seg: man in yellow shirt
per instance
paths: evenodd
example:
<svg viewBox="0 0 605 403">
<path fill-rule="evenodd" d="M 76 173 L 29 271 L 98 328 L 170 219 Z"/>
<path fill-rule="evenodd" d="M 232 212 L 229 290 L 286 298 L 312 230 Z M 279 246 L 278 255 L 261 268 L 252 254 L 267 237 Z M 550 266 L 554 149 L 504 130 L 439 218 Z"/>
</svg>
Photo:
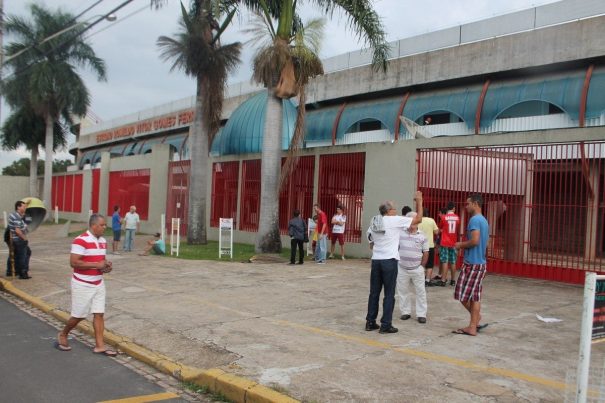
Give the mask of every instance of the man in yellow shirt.
<svg viewBox="0 0 605 403">
<path fill-rule="evenodd" d="M 429 216 L 429 211 L 425 208 L 423 211 L 423 217 L 421 222 L 418 226 L 419 231 L 427 238 L 429 246 L 428 260 L 425 266 L 425 286 L 432 286 L 431 281 L 434 263 L 434 256 L 435 248 L 434 237 L 439 234 L 439 230 L 434 219 Z"/>
</svg>

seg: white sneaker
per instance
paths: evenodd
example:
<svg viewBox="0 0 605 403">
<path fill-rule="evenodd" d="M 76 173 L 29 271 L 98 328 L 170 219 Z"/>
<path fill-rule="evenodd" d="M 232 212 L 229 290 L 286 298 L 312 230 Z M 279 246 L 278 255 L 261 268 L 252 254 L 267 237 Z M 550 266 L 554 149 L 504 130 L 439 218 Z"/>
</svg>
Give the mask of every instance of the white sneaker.
<svg viewBox="0 0 605 403">
<path fill-rule="evenodd" d="M 334 259 L 334 254 L 330 254 L 328 258 L 329 259 Z"/>
<path fill-rule="evenodd" d="M 114 250 L 113 255 L 120 255 L 120 253 L 116 251 L 115 252 Z"/>
<path fill-rule="evenodd" d="M 344 260 L 342 261 L 346 260 L 345 257 L 346 256 L 341 256 L 341 260 Z"/>
</svg>

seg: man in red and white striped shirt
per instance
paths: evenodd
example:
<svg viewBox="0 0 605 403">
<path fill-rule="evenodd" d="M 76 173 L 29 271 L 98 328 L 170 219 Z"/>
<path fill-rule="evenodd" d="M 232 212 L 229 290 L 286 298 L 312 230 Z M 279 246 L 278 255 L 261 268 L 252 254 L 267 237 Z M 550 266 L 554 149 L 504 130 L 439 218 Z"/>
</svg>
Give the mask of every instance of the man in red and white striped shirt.
<svg viewBox="0 0 605 403">
<path fill-rule="evenodd" d="M 58 335 L 56 348 L 62 351 L 72 350 L 68 343 L 68 333 L 91 312 L 93 316 L 93 326 L 95 334 L 95 345 L 93 352 L 99 354 L 103 354 L 107 356 L 117 356 L 116 352 L 106 348 L 104 344 L 104 317 L 106 292 L 103 274 L 112 271 L 112 263 L 106 260 L 106 252 L 107 244 L 103 234 L 106 228 L 105 218 L 99 214 L 93 214 L 90 218 L 88 231 L 75 238 L 71 247 L 70 264 L 73 269 L 71 282 L 72 300 L 72 307 L 71 316 L 64 328 Z"/>
</svg>

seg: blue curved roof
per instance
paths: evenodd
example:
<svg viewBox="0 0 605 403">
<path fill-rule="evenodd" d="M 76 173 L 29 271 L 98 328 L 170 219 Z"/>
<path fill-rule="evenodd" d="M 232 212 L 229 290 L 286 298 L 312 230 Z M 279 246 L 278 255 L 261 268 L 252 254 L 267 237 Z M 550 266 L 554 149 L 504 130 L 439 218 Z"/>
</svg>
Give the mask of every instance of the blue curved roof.
<svg viewBox="0 0 605 403">
<path fill-rule="evenodd" d="M 234 154 L 257 153 L 262 152 L 263 132 L 265 120 L 267 99 L 268 94 L 267 91 L 263 91 L 248 99 L 243 103 L 234 111 L 224 127 L 217 135 L 212 145 L 211 150 L 214 155 L 229 155 Z M 296 120 L 297 109 L 290 100 L 283 100 L 282 143 L 282 150 L 287 150 L 293 134 Z"/>
<path fill-rule="evenodd" d="M 595 73 L 592 76 L 587 97 L 586 116 L 587 119 L 600 117 L 603 112 L 605 112 L 605 72 Z"/>
<path fill-rule="evenodd" d="M 307 110 L 305 117 L 305 140 L 310 141 L 314 141 L 331 140 L 333 125 L 339 110 L 340 106 L 330 107 L 315 110 Z"/>
<path fill-rule="evenodd" d="M 343 137 L 346 132 L 353 124 L 366 119 L 371 119 L 379 121 L 394 134 L 395 122 L 398 121 L 397 116 L 401 101 L 401 99 L 392 99 L 385 101 L 376 101 L 358 104 L 347 105 L 342 113 L 337 130 L 337 139 Z"/>
<path fill-rule="evenodd" d="M 584 78 L 584 73 L 578 73 L 567 77 L 538 80 L 528 80 L 512 85 L 510 83 L 494 84 L 489 87 L 485 99 L 482 112 L 481 123 L 481 127 L 488 127 L 499 114 L 513 106 L 520 103 L 530 101 L 541 101 L 550 103 L 555 105 L 564 111 L 573 119 L 577 120 L 579 115 L 579 100 L 582 89 Z"/>
</svg>

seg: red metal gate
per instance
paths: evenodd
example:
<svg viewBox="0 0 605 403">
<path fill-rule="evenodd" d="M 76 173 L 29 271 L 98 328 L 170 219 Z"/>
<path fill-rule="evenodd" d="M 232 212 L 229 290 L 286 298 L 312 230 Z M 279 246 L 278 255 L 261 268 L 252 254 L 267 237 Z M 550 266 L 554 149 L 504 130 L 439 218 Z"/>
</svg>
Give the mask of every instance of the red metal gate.
<svg viewBox="0 0 605 403">
<path fill-rule="evenodd" d="M 186 234 L 187 230 L 189 187 L 190 160 L 182 161 L 169 161 L 168 188 L 166 212 L 166 228 L 170 231 L 173 218 L 180 218 L 180 234 Z"/>
<path fill-rule="evenodd" d="M 241 196 L 239 229 L 243 231 L 249 231 L 253 232 L 258 231 L 260 206 L 261 180 L 261 160 L 248 160 L 243 162 L 242 169 Z"/>
<path fill-rule="evenodd" d="M 365 171 L 365 153 L 353 153 L 324 155 L 320 156 L 318 200 L 322 210 L 326 212 L 329 220 L 335 214 L 337 205 L 342 205 L 347 219 L 345 230 L 345 241 L 357 243 L 361 242 L 361 225 L 363 206 Z"/>
<path fill-rule="evenodd" d="M 314 186 L 315 156 L 299 157 L 295 168 L 284 185 L 280 193 L 279 206 L 279 216 L 280 232 L 287 235 L 288 229 L 288 223 L 293 213 L 294 209 L 299 209 L 301 213 L 301 217 L 305 220 L 313 215 L 313 198 Z M 282 165 L 286 159 L 282 158 Z"/>
<path fill-rule="evenodd" d="M 239 161 L 231 162 L 219 162 L 213 163 L 212 189 L 211 208 L 211 218 L 210 225 L 217 228 L 219 223 L 219 218 L 233 218 L 236 222 L 237 206 L 238 178 L 239 172 Z"/>
<path fill-rule="evenodd" d="M 139 169 L 134 170 L 110 172 L 109 179 L 109 193 L 107 209 L 108 215 L 112 214 L 114 205 L 120 206 L 122 216 L 129 211 L 130 205 L 135 205 L 141 220 L 148 220 L 149 196 L 150 169 Z"/>
<path fill-rule="evenodd" d="M 82 200 L 83 174 L 68 174 L 66 175 L 57 175 L 52 177 L 51 207 L 54 211 L 55 206 L 58 207 L 59 211 L 68 212 L 81 213 Z"/>
<path fill-rule="evenodd" d="M 603 203 L 605 190 L 605 144 L 600 142 L 582 143 L 448 149 L 424 149 L 418 151 L 418 186 L 425 196 L 425 204 L 434 218 L 449 201 L 454 202 L 461 219 L 463 232 L 468 218 L 463 206 L 470 193 L 480 193 L 484 199 L 483 213 L 490 226 L 488 249 L 489 272 L 574 283 L 583 283 L 585 271 L 605 272 L 605 208 Z"/>
</svg>

